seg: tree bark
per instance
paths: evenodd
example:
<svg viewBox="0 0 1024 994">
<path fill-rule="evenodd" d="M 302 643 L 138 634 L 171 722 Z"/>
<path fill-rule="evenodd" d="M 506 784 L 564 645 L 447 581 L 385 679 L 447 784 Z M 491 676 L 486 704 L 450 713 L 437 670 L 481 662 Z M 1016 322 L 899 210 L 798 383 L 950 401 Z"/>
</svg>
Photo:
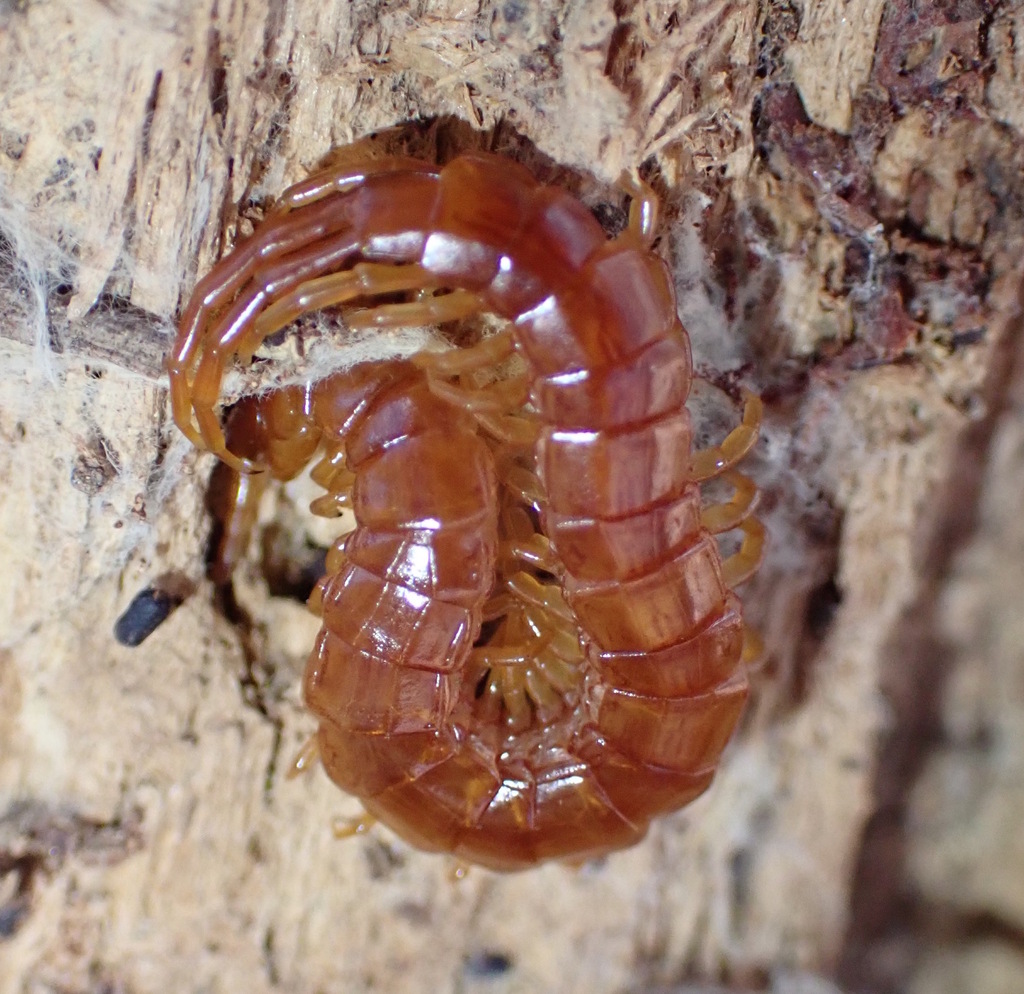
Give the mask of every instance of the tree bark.
<svg viewBox="0 0 1024 994">
<path fill-rule="evenodd" d="M 947 10 L 905 2 L 741 0 L 362 0 L 0 1 L 0 604 L 0 991 L 250 991 L 638 991 L 719 980 L 748 989 L 994 989 L 1024 987 L 1023 855 L 1015 831 L 1023 801 L 1024 684 L 1019 646 L 1021 427 L 1020 293 L 1024 238 L 1021 4 L 968 0 Z M 642 845 L 576 871 L 553 865 L 512 877 L 477 871 L 454 883 L 447 861 L 413 851 L 382 829 L 343 843 L 331 837 L 330 820 L 358 810 L 320 774 L 289 780 L 289 760 L 314 728 L 298 697 L 301 668 L 319 625 L 296 600 L 271 594 L 254 564 L 242 571 L 237 609 L 225 613 L 204 575 L 205 487 L 213 463 L 180 438 L 169 417 L 162 359 L 191 286 L 280 193 L 338 147 L 373 133 L 417 155 L 446 157 L 466 148 L 496 148 L 575 191 L 610 225 L 623 221 L 620 172 L 641 166 L 663 201 L 659 249 L 670 262 L 699 370 L 716 384 L 752 383 L 766 398 L 764 437 L 751 463 L 772 546 L 744 601 L 767 646 L 746 718 L 708 795 L 657 823 Z M 139 648 L 118 645 L 113 626 L 139 591 L 154 584 L 186 598 Z M 338 332 L 314 371 L 419 347 L 416 335 L 351 339 Z M 301 497 L 280 493 L 263 517 L 292 525 Z M 255 385 L 238 375 L 234 395 Z"/>
</svg>

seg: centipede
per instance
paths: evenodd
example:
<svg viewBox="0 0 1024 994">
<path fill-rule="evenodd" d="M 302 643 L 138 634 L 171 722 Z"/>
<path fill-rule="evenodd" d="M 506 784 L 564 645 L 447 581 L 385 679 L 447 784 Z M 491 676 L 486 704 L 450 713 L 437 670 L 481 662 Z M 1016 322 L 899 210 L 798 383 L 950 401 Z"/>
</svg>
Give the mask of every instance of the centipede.
<svg viewBox="0 0 1024 994">
<path fill-rule="evenodd" d="M 408 157 L 357 159 L 317 173 L 284 191 L 256 229 L 197 282 L 167 361 L 173 417 L 184 436 L 221 459 L 217 501 L 221 532 L 213 568 L 227 578 L 245 549 L 262 488 L 307 470 L 322 491 L 311 512 L 332 517 L 350 509 L 356 526 L 332 545 L 310 604 L 323 621 L 303 677 L 304 701 L 319 723 L 311 748 L 333 782 L 410 845 L 502 872 L 555 860 L 578 863 L 636 844 L 658 817 L 682 808 L 708 788 L 745 705 L 750 643 L 736 589 L 757 570 L 766 540 L 753 481 L 736 468 L 757 441 L 763 408 L 755 392 L 743 391 L 741 419 L 717 446 L 696 449 L 689 400 L 695 370 L 667 266 L 654 248 L 659 198 L 639 180 L 627 181 L 630 214 L 624 230 L 610 237 L 582 201 L 506 157 L 473 152 L 439 166 Z M 264 342 L 305 314 L 330 308 L 352 330 L 445 325 L 487 316 L 491 329 L 466 346 L 356 365 L 321 379 L 245 397 L 222 415 L 218 407 L 227 369 L 251 363 Z M 724 495 L 712 502 L 702 489 L 711 479 Z M 736 535 L 726 556 L 718 542 L 727 531 Z"/>
</svg>

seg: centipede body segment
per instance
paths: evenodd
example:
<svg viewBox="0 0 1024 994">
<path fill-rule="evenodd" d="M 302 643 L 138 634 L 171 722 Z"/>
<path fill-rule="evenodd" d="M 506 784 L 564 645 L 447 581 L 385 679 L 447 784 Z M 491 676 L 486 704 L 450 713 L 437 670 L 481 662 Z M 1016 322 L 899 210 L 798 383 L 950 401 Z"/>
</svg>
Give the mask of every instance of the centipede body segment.
<svg viewBox="0 0 1024 994">
<path fill-rule="evenodd" d="M 357 527 L 333 547 L 312 604 L 324 621 L 303 680 L 306 703 L 319 720 L 317 751 L 331 779 L 361 800 L 367 811 L 418 847 L 506 871 L 560 858 L 583 859 L 636 843 L 656 816 L 678 809 L 706 790 L 746 699 L 741 606 L 732 589 L 758 566 L 764 529 L 750 514 L 757 489 L 735 467 L 756 441 L 761 402 L 748 394 L 743 421 L 718 447 L 695 453 L 688 401 L 693 366 L 667 269 L 648 244 L 652 200 L 636 198 L 628 230 L 610 240 L 585 206 L 562 190 L 541 185 L 522 166 L 495 156 L 463 155 L 440 169 L 411 159 L 389 159 L 319 174 L 287 190 L 259 229 L 201 279 L 184 313 L 169 367 L 174 417 L 184 433 L 232 467 L 220 495 L 223 534 L 215 568 L 226 577 L 242 550 L 265 479 L 291 479 L 313 460 L 312 477 L 325 491 L 312 510 L 329 515 L 351 506 Z M 467 349 L 362 365 L 320 381 L 243 400 L 222 424 L 216 410 L 224 370 L 235 359 L 250 360 L 265 338 L 310 310 L 336 306 L 353 328 L 438 323 L 490 312 L 505 329 Z M 733 498 L 709 506 L 699 484 L 715 476 L 733 484 Z M 715 534 L 741 528 L 740 550 L 722 561 Z"/>
</svg>

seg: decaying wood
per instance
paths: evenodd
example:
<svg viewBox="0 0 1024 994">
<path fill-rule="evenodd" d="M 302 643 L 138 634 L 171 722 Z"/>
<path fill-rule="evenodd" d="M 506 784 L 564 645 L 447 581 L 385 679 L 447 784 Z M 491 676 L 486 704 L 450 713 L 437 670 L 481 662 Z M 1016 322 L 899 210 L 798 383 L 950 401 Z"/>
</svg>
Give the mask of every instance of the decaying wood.
<svg viewBox="0 0 1024 994">
<path fill-rule="evenodd" d="M 1024 220 L 1019 3 L 976 0 L 947 5 L 731 0 L 421 0 L 300 3 L 293 0 L 30 0 L 0 3 L 0 783 L 0 992 L 172 991 L 638 991 L 706 981 L 788 992 L 850 988 L 1020 989 L 1024 972 L 1020 834 L 1023 703 L 1019 641 L 1021 433 L 1020 322 Z M 641 164 L 664 200 L 661 248 L 670 260 L 699 367 L 724 387 L 740 377 L 763 390 L 769 418 L 755 464 L 773 548 L 746 600 L 768 646 L 745 725 L 709 795 L 656 827 L 643 846 L 574 872 L 557 866 L 509 878 L 476 871 L 457 883 L 445 861 L 413 852 L 382 831 L 343 844 L 331 838 L 330 819 L 356 812 L 322 775 L 287 779 L 289 761 L 313 726 L 298 700 L 298 677 L 317 624 L 294 599 L 270 594 L 255 564 L 239 582 L 239 604 L 226 612 L 203 577 L 207 457 L 192 453 L 170 425 L 160 361 L 178 309 L 198 274 L 255 222 L 275 194 L 337 147 L 375 132 L 420 154 L 445 157 L 470 146 L 502 149 L 577 191 L 611 227 L 622 220 L 618 175 Z M 118 646 L 112 625 L 140 588 L 170 579 L 193 592 L 140 648 Z M 347 340 L 342 330 L 332 340 L 333 363 L 401 350 L 402 339 Z M 283 493 L 265 517 L 297 529 L 299 496 Z"/>
</svg>

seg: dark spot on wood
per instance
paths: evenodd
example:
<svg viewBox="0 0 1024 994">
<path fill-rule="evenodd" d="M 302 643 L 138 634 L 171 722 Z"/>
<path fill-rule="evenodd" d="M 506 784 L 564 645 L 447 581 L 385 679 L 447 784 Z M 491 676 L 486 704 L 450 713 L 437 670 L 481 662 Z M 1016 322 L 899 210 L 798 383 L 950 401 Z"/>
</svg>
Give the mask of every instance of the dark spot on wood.
<svg viewBox="0 0 1024 994">
<path fill-rule="evenodd" d="M 0 905 L 0 940 L 12 937 L 22 926 L 30 911 L 33 881 L 40 864 L 40 857 L 34 854 L 16 855 L 0 852 L 0 888 L 9 895 L 6 901 Z"/>
<path fill-rule="evenodd" d="M 808 632 L 817 640 L 823 640 L 843 599 L 842 594 L 835 581 L 834 577 L 830 577 L 813 591 L 808 598 L 806 609 L 806 623 Z"/>
<path fill-rule="evenodd" d="M 405 865 L 406 860 L 402 853 L 386 842 L 378 838 L 371 838 L 368 844 L 364 845 L 362 852 L 368 866 L 370 878 L 375 881 L 386 880 L 390 878 Z M 396 913 L 408 920 L 419 920 L 422 916 L 404 905 L 396 909 Z"/>
<path fill-rule="evenodd" d="M 69 159 L 60 156 L 57 160 L 51 172 L 43 182 L 43 187 L 50 187 L 62 182 L 72 174 L 74 166 Z"/>
<path fill-rule="evenodd" d="M 220 33 L 215 29 L 211 29 L 208 39 L 207 60 L 209 66 L 208 95 L 212 116 L 218 120 L 221 128 L 223 128 L 227 115 L 229 103 L 226 62 L 222 50 Z"/>
<path fill-rule="evenodd" d="M 514 959 L 506 953 L 489 950 L 483 950 L 469 955 L 464 962 L 464 971 L 468 976 L 481 979 L 503 976 L 514 968 Z"/>
<path fill-rule="evenodd" d="M 149 637 L 191 593 L 194 585 L 182 574 L 168 573 L 138 593 L 115 623 L 114 635 L 119 644 L 129 647 L 136 647 Z"/>
<path fill-rule="evenodd" d="M 114 635 L 119 644 L 129 647 L 136 647 L 148 638 L 169 616 L 177 605 L 173 601 L 165 592 L 146 587 L 135 596 L 125 611 L 115 622 Z"/>
<path fill-rule="evenodd" d="M 77 490 L 91 497 L 97 493 L 112 479 L 117 475 L 118 469 L 116 454 L 107 439 L 98 432 L 91 436 L 80 449 L 70 475 L 70 484 Z"/>
</svg>

